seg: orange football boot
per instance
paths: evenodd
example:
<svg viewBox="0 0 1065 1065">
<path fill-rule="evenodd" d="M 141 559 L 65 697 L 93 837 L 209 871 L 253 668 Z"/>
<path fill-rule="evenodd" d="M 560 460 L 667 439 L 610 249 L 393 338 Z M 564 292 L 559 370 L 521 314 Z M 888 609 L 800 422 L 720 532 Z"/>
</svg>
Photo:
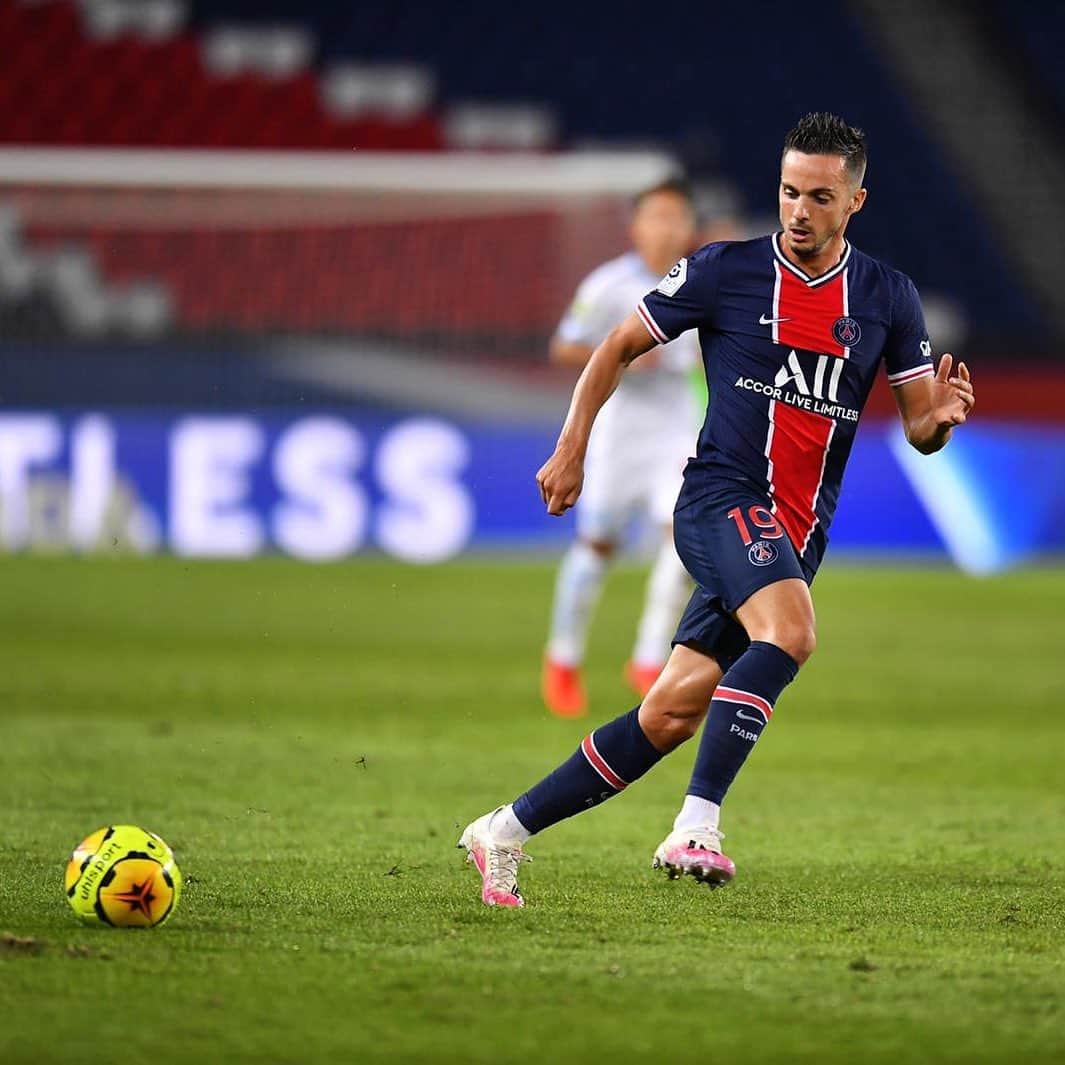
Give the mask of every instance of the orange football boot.
<svg viewBox="0 0 1065 1065">
<path fill-rule="evenodd" d="M 642 699 L 646 696 L 662 671 L 663 666 L 650 666 L 640 665 L 630 659 L 624 669 L 624 679 L 631 689 Z"/>
<path fill-rule="evenodd" d="M 583 716 L 587 710 L 587 699 L 579 667 L 566 666 L 545 656 L 541 680 L 541 691 L 544 703 L 551 713 L 564 718 L 574 718 Z"/>
</svg>

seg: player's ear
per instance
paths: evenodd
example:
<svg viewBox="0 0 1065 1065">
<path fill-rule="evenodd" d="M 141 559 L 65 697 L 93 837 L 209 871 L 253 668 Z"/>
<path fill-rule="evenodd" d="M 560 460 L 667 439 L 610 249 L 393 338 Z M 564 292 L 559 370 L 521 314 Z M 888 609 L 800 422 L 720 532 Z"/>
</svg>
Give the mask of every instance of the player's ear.
<svg viewBox="0 0 1065 1065">
<path fill-rule="evenodd" d="M 858 188 L 853 194 L 849 210 L 849 214 L 855 214 L 859 212 L 864 204 L 866 197 L 868 191 L 864 188 Z"/>
</svg>

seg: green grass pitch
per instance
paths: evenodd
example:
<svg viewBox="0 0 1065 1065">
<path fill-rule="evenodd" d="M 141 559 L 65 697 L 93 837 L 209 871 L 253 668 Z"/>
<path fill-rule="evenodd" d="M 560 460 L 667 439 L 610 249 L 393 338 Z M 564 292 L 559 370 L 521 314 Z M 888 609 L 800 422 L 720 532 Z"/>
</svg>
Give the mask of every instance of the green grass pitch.
<svg viewBox="0 0 1065 1065">
<path fill-rule="evenodd" d="M 231 565 L 155 560 L 6 559 L 0 562 L 0 934 L 0 1062 L 317 1062 L 1062 1062 L 1065 1052 L 1065 570 L 1034 570 L 977 582 L 937 568 L 856 569 L 830 559 L 816 586 L 821 648 L 791 689 L 729 798 L 723 827 L 740 875 L 725 891 L 652 875 L 649 861 L 682 795 L 695 748 L 683 748 L 621 797 L 530 842 L 523 912 L 487 911 L 454 843 L 467 820 L 518 793 L 571 752 L 588 725 L 552 720 L 539 708 L 536 679 L 554 568 L 548 563 L 466 562 L 425 570 L 377 560 L 315 568 L 277 559 Z M 145 933 L 81 927 L 60 890 L 68 850 L 96 826 L 131 821 L 154 829 L 173 845 L 188 882 L 181 906 L 167 927 Z M 642 572 L 618 571 L 597 616 L 589 671 L 594 725 L 633 705 L 619 679 L 640 602 Z"/>
</svg>

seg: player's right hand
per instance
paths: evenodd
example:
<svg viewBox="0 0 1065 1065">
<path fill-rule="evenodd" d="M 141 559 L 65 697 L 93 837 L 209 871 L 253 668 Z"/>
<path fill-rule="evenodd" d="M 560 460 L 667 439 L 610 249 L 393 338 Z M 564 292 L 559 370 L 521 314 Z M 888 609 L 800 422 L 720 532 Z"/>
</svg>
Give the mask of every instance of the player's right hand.
<svg viewBox="0 0 1065 1065">
<path fill-rule="evenodd" d="M 548 513 L 554 516 L 560 516 L 567 510 L 574 506 L 580 494 L 583 483 L 583 461 L 556 447 L 554 454 L 539 470 L 536 477 L 543 501 L 546 505 Z"/>
</svg>

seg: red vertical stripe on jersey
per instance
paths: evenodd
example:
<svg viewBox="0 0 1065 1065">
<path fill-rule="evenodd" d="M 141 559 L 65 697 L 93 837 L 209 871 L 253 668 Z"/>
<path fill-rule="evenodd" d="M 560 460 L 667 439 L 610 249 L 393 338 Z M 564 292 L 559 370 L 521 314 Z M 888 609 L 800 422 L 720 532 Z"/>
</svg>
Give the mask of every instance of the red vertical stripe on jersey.
<svg viewBox="0 0 1065 1065">
<path fill-rule="evenodd" d="M 821 285 L 812 287 L 788 270 L 779 268 L 779 295 L 775 298 L 774 316 L 783 319 L 779 323 L 776 337 L 779 344 L 815 352 L 844 356 L 848 353 L 833 337 L 833 326 L 838 319 L 846 315 L 845 302 L 845 271 Z"/>
<path fill-rule="evenodd" d="M 788 534 L 797 552 L 802 553 L 816 524 L 816 507 L 828 452 L 835 426 L 831 418 L 793 407 L 778 401 L 771 401 L 769 437 L 766 452 L 770 465 L 770 488 L 774 503 L 774 510 Z"/>
</svg>

